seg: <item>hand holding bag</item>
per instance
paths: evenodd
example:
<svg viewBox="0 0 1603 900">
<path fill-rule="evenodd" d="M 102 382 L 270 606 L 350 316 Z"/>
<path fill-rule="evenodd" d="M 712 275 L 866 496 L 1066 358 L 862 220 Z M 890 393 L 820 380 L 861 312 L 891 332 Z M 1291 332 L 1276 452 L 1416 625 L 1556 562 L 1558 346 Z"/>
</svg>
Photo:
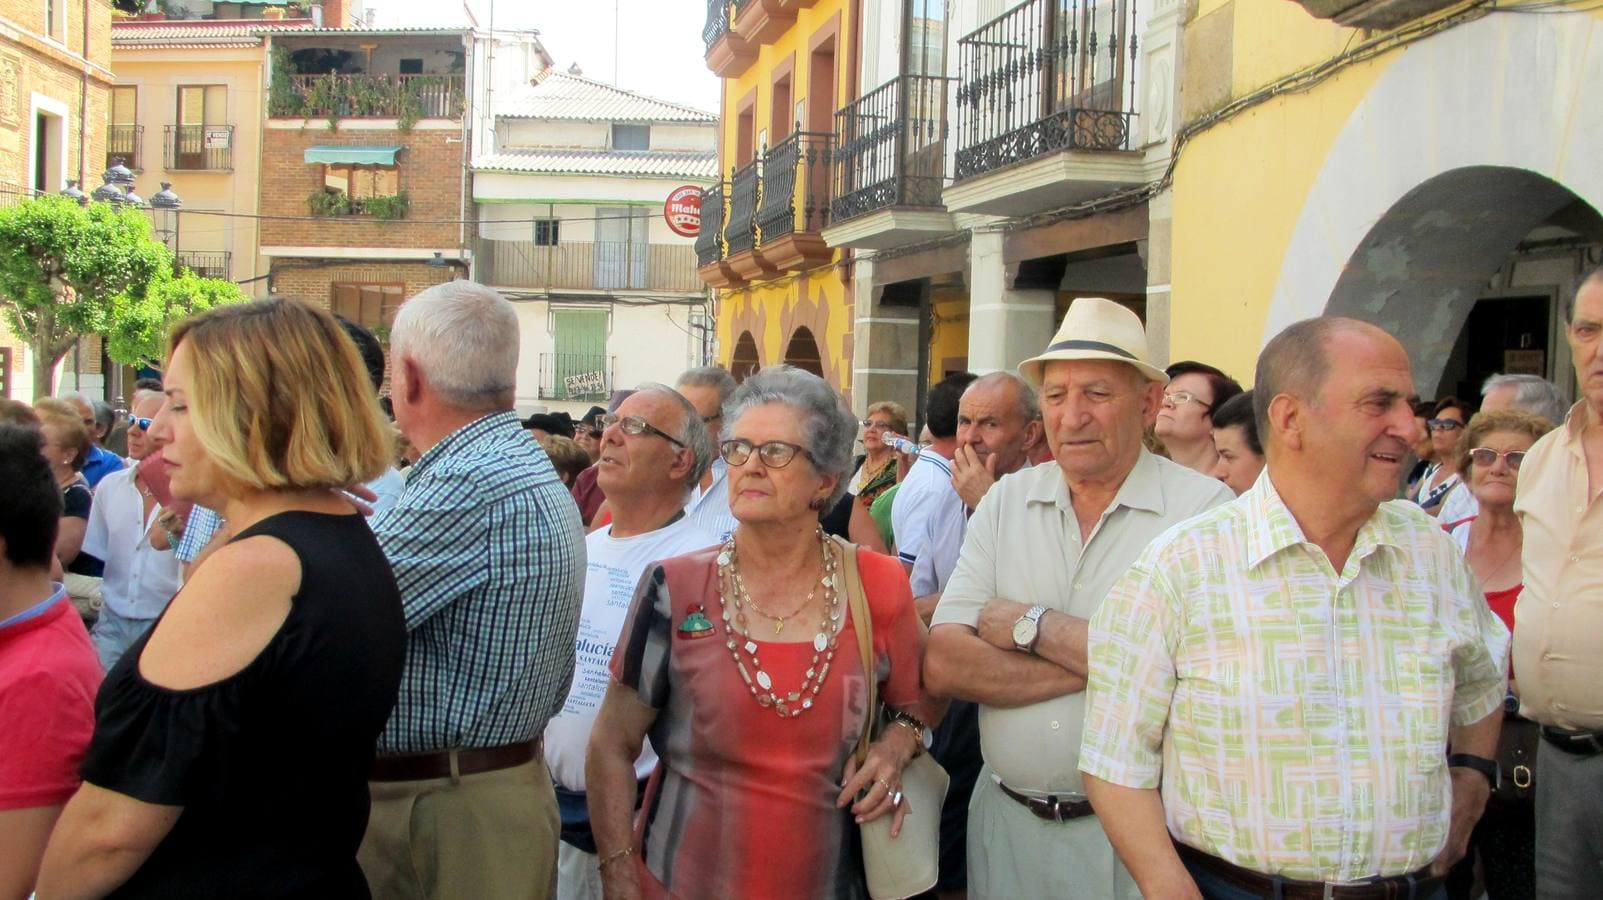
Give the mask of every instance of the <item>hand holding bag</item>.
<svg viewBox="0 0 1603 900">
<path fill-rule="evenodd" d="M 890 833 L 894 812 L 859 826 L 865 872 L 870 896 L 876 900 L 898 900 L 925 892 L 934 886 L 938 876 L 940 815 L 950 780 L 945 770 L 925 752 L 911 760 L 902 772 L 900 788 L 909 807 L 900 835 L 894 839 Z M 871 618 L 857 564 L 857 547 L 837 539 L 843 558 L 842 571 L 868 689 L 866 720 L 854 755 L 859 765 L 865 760 L 880 711 L 873 658 Z"/>
</svg>

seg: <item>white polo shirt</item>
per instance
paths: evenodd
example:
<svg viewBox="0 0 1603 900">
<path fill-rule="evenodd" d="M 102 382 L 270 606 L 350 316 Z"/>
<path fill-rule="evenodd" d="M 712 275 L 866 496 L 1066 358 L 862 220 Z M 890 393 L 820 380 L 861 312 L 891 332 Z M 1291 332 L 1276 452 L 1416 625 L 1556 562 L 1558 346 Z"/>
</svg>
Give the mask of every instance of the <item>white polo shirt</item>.
<svg viewBox="0 0 1603 900">
<path fill-rule="evenodd" d="M 96 490 L 83 542 L 83 550 L 105 562 L 101 591 L 106 607 L 123 618 L 152 619 L 160 615 L 180 587 L 180 564 L 172 550 L 158 551 L 150 545 L 147 534 L 160 512 L 160 507 L 153 507 L 150 516 L 144 516 L 142 495 L 133 479 L 137 469 L 132 466 L 112 473 L 102 479 Z"/>
<path fill-rule="evenodd" d="M 914 596 L 923 596 L 940 591 L 955 567 L 966 529 L 967 509 L 951 482 L 951 461 L 928 448 L 918 455 L 905 477 L 893 503 L 892 520 L 898 558 L 912 568 L 911 580 Z"/>
</svg>

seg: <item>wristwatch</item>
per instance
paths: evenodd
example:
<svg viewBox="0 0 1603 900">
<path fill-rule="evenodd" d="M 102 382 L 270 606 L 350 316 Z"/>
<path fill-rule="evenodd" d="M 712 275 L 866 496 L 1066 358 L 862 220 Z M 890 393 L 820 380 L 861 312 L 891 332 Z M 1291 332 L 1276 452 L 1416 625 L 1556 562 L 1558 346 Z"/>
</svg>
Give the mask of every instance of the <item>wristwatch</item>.
<svg viewBox="0 0 1603 900">
<path fill-rule="evenodd" d="M 1044 606 L 1034 605 L 1014 623 L 1012 630 L 1012 635 L 1016 650 L 1033 653 L 1039 638 L 1039 621 L 1047 610 Z"/>
<path fill-rule="evenodd" d="M 1484 757 L 1462 753 L 1448 754 L 1447 760 L 1449 768 L 1455 768 L 1460 767 L 1474 769 L 1486 777 L 1492 790 L 1496 790 L 1499 783 L 1499 767 L 1496 761 Z"/>
</svg>

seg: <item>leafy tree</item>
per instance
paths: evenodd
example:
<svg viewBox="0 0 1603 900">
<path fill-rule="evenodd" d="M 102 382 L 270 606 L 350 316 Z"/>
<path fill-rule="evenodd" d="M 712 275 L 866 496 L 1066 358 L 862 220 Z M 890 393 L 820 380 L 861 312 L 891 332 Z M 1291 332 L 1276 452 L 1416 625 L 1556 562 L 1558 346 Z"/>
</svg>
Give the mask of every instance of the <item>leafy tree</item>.
<svg viewBox="0 0 1603 900">
<path fill-rule="evenodd" d="M 93 202 L 87 208 L 61 196 L 42 196 L 0 208 L 0 307 L 14 333 L 29 344 L 34 358 L 34 389 L 36 397 L 53 394 L 55 366 L 81 336 L 108 332 L 129 306 L 144 299 L 152 283 L 172 277 L 172 257 L 166 247 L 151 237 L 151 225 L 141 212 Z"/>
<path fill-rule="evenodd" d="M 199 277 L 186 270 L 181 275 L 156 280 L 142 297 L 130 300 L 106 331 L 107 355 L 116 362 L 132 365 L 159 364 L 166 349 L 168 329 L 175 320 L 222 305 L 246 301 L 250 298 L 231 280 Z"/>
</svg>

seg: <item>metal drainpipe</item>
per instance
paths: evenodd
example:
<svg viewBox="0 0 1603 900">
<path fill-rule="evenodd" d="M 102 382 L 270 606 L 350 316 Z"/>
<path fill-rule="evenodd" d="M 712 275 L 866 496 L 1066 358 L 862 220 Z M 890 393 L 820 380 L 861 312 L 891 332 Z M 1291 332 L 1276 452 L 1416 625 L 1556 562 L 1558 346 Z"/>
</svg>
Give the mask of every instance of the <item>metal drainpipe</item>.
<svg viewBox="0 0 1603 900">
<path fill-rule="evenodd" d="M 459 237 L 458 260 L 460 261 L 466 248 L 467 190 L 468 182 L 471 177 L 469 147 L 471 140 L 473 111 L 465 107 L 462 113 L 462 143 L 459 185 Z M 469 104 L 475 100 L 472 89 L 475 74 L 474 57 L 474 44 L 476 37 L 474 30 L 470 29 L 466 37 L 464 91 L 464 103 Z M 471 262 L 465 265 L 465 276 L 471 272 Z"/>
<path fill-rule="evenodd" d="M 88 69 L 90 64 L 89 51 L 89 24 L 90 0 L 83 0 L 82 11 L 82 64 L 80 68 L 80 114 L 79 157 L 79 184 L 88 184 L 86 167 L 87 133 L 88 124 L 87 115 L 87 92 L 89 76 Z"/>
</svg>

